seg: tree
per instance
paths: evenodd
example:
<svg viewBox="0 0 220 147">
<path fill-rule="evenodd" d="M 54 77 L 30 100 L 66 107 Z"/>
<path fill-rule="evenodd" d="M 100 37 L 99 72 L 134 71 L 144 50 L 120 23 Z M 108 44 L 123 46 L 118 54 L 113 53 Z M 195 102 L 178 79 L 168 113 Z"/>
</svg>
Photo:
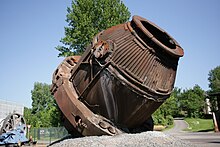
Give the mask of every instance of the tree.
<svg viewBox="0 0 220 147">
<path fill-rule="evenodd" d="M 32 112 L 31 108 L 24 107 L 24 117 L 26 121 L 26 124 L 31 124 L 31 118 L 32 120 L 31 116 L 32 116 L 31 112 Z"/>
<path fill-rule="evenodd" d="M 205 91 L 200 88 L 200 86 L 196 85 L 193 88 L 193 89 L 184 90 L 181 96 L 182 109 L 187 112 L 187 117 L 202 117 L 204 113 L 203 110 L 205 106 Z"/>
<path fill-rule="evenodd" d="M 34 114 L 41 111 L 50 109 L 51 106 L 56 104 L 54 104 L 54 99 L 50 92 L 50 85 L 43 83 L 36 82 L 35 84 L 34 82 L 34 88 L 31 92 L 32 96 L 32 113 Z"/>
<path fill-rule="evenodd" d="M 209 77 L 208 76 L 209 86 L 210 90 L 207 93 L 210 95 L 218 93 L 220 93 L 220 66 L 215 67 L 214 69 L 210 70 L 208 75 Z M 211 106 L 212 111 L 214 111 L 218 110 L 217 106 L 218 108 L 217 104 L 220 105 L 219 98 L 216 97 L 218 96 L 210 96 L 210 100 Z"/>
<path fill-rule="evenodd" d="M 203 110 L 205 106 L 205 91 L 201 89 L 198 85 L 196 85 L 191 89 L 183 90 L 181 93 L 181 89 L 175 87 L 171 95 L 156 111 L 153 115 L 153 119 L 155 124 L 167 125 L 171 125 L 173 122 L 173 117 L 181 117 L 185 116 L 190 117 L 202 117 L 204 112 Z"/>
<path fill-rule="evenodd" d="M 154 121 L 154 124 L 158 124 L 166 126 L 169 125 L 173 124 L 173 118 L 172 113 L 174 109 L 175 111 L 176 107 L 175 98 L 172 94 L 158 109 L 154 112 L 152 116 Z"/>
<path fill-rule="evenodd" d="M 214 93 L 219 92 L 220 92 L 220 66 L 218 66 L 212 70 L 210 70 L 208 76 L 209 76 L 208 78 L 209 84 L 209 88 L 211 88 L 210 92 Z"/>
<path fill-rule="evenodd" d="M 172 109 L 169 111 L 173 112 L 170 114 L 174 117 L 181 117 L 183 116 L 182 109 L 182 108 L 181 93 L 182 95 L 181 90 L 181 89 L 177 87 L 176 86 L 173 90 L 173 91 L 171 95 L 171 97 L 174 97 L 172 102 L 173 106 L 169 108 Z"/>
<path fill-rule="evenodd" d="M 173 117 L 175 117 L 179 116 L 181 111 L 180 110 L 180 105 L 179 98 L 181 94 L 181 89 L 175 87 L 170 97 L 159 107 L 153 115 L 153 119 L 155 124 L 158 124 L 166 126 L 169 125 L 173 124 Z"/>
<path fill-rule="evenodd" d="M 64 46 L 57 46 L 56 49 L 60 52 L 58 56 L 68 56 L 76 54 L 82 54 L 87 45 L 89 44 L 94 35 L 95 35 L 99 32 L 112 26 L 126 22 L 130 17 L 130 12 L 129 12 L 127 7 L 120 1 L 122 0 L 73 0 L 72 3 L 71 7 L 68 7 L 67 10 L 68 14 L 66 15 L 67 19 L 66 20 L 68 23 L 68 27 L 65 27 L 65 37 L 61 38 L 60 42 L 64 44 Z"/>
<path fill-rule="evenodd" d="M 26 112 L 26 116 L 28 116 L 29 120 L 29 122 L 32 126 L 37 127 L 44 127 L 59 126 L 60 124 L 61 113 L 53 97 L 50 92 L 50 85 L 43 83 L 36 82 L 34 85 L 34 89 L 31 91 L 32 95 L 32 105 L 31 114 L 30 114 L 28 109 Z"/>
</svg>

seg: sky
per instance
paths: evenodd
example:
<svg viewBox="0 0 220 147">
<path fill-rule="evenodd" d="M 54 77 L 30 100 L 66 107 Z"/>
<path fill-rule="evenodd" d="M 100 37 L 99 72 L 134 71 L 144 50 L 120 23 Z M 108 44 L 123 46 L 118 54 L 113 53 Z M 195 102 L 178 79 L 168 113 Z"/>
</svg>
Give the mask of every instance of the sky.
<svg viewBox="0 0 220 147">
<path fill-rule="evenodd" d="M 31 107 L 31 90 L 33 90 L 35 82 L 51 84 L 52 79 L 52 75 L 56 68 L 64 58 L 58 58 L 58 51 L 54 48 L 58 45 L 62 45 L 59 40 L 65 35 L 64 27 L 68 25 L 66 21 L 67 7 L 71 7 L 71 0 L 19 0 L 0 0 L 0 88 L 0 99 L 18 103 L 27 107 Z M 208 74 L 210 70 L 220 65 L 220 0 L 150 0 L 123 0 L 123 2 L 128 8 L 132 16 L 137 15 L 141 16 L 153 22 L 171 35 L 181 46 L 184 50 L 185 55 L 180 59 L 176 79 L 175 86 L 184 89 L 190 89 L 197 84 L 204 90 L 209 90 Z"/>
</svg>

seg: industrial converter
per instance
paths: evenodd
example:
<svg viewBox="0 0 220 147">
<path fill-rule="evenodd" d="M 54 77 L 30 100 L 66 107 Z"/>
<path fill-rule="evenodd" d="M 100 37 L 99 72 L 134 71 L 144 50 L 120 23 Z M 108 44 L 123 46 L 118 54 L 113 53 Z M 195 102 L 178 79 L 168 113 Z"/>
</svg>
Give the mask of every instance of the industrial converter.
<svg viewBox="0 0 220 147">
<path fill-rule="evenodd" d="M 64 124 L 69 133 L 75 136 L 108 135 L 114 135 L 122 133 L 136 133 L 153 129 L 153 121 L 151 116 L 158 108 L 170 95 L 174 86 L 179 58 L 183 56 L 184 52 L 180 46 L 171 36 L 158 26 L 144 18 L 137 16 L 133 16 L 132 20 L 123 24 L 116 25 L 97 34 L 93 39 L 91 43 L 85 50 L 83 56 L 72 56 L 68 57 L 58 66 L 53 75 L 51 91 L 55 98 L 58 105 L 64 116 Z"/>
</svg>

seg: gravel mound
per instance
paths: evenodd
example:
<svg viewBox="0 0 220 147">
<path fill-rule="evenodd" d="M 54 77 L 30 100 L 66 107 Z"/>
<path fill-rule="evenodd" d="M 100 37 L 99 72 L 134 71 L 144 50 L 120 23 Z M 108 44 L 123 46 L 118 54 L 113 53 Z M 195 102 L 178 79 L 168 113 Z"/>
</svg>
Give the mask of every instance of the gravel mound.
<svg viewBox="0 0 220 147">
<path fill-rule="evenodd" d="M 96 147 L 145 147 L 194 147 L 196 146 L 188 142 L 175 137 L 161 132 L 153 131 L 148 131 L 150 132 L 145 132 L 137 134 L 122 134 L 114 136 L 94 136 L 78 138 L 71 139 L 67 139 L 58 143 L 52 145 L 52 147 L 89 147 L 87 146 Z"/>
</svg>

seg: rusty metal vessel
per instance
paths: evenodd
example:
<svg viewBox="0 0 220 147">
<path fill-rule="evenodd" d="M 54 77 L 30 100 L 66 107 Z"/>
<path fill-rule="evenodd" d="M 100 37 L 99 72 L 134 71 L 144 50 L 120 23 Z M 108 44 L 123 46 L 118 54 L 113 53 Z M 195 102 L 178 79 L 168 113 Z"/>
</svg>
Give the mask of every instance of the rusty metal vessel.
<svg viewBox="0 0 220 147">
<path fill-rule="evenodd" d="M 126 132 L 137 132 L 141 130 L 152 130 L 153 124 L 151 116 L 155 111 L 171 94 L 174 85 L 179 58 L 183 56 L 183 50 L 177 42 L 167 33 L 153 23 L 139 16 L 133 16 L 132 21 L 112 27 L 97 34 L 93 39 L 92 43 L 87 48 L 82 56 L 74 56 L 68 57 L 61 63 L 53 74 L 53 78 L 51 91 L 54 96 L 59 107 L 63 113 L 65 118 L 65 125 L 68 131 L 72 134 L 79 134 L 84 136 L 95 135 L 114 135 Z"/>
</svg>

